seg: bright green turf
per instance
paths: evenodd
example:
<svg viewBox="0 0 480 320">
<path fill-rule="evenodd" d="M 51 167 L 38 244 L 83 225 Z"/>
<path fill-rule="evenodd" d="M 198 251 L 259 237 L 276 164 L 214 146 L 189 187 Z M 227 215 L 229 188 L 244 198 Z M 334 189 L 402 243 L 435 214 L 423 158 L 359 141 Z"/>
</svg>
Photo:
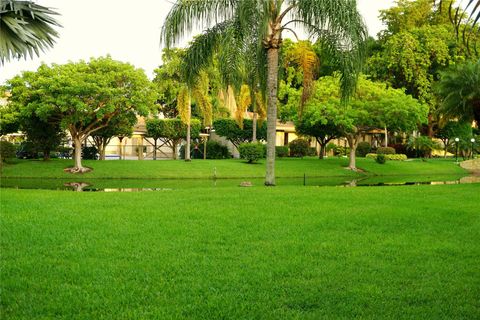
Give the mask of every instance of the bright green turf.
<svg viewBox="0 0 480 320">
<path fill-rule="evenodd" d="M 218 178 L 261 178 L 265 176 L 265 165 L 263 161 L 257 164 L 248 164 L 241 160 L 195 160 L 191 162 L 166 160 L 154 161 L 84 161 L 84 165 L 94 168 L 92 172 L 81 175 L 82 178 L 129 178 L 144 179 L 167 178 L 212 178 L 215 171 Z M 464 170 L 450 160 L 437 159 L 424 162 L 420 160 L 404 161 L 388 161 L 383 166 L 370 159 L 359 158 L 357 162 L 358 167 L 366 171 L 367 175 L 460 175 L 465 174 Z M 303 159 L 276 159 L 276 177 L 301 177 L 305 174 L 310 177 L 330 177 L 334 176 L 352 178 L 363 176 L 345 169 L 348 164 L 348 160 L 343 158 L 331 158 L 323 160 L 311 158 Z M 3 166 L 2 177 L 72 178 L 72 174 L 63 172 L 63 169 L 72 165 L 72 160 L 32 161 L 20 161 L 16 164 Z"/>
<path fill-rule="evenodd" d="M 2 319 L 335 319 L 480 319 L 480 184 L 468 185 L 367 188 L 315 187 L 237 188 L 205 189 L 131 193 L 84 193 L 1 189 L 0 303 Z"/>
</svg>

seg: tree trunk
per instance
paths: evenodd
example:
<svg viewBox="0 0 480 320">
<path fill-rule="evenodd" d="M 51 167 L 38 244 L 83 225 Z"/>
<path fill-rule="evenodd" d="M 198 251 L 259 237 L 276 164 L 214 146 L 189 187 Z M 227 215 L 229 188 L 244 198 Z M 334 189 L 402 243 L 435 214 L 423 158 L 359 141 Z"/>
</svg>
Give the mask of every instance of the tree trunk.
<svg viewBox="0 0 480 320">
<path fill-rule="evenodd" d="M 388 147 L 388 131 L 386 125 L 384 130 L 385 134 L 384 132 L 385 136 L 385 143 L 384 147 Z"/>
<path fill-rule="evenodd" d="M 187 136 L 186 140 L 185 155 L 185 161 L 191 161 L 190 148 L 191 150 L 190 141 L 191 132 L 191 128 L 190 124 L 187 124 Z M 176 154 L 175 155 L 176 157 Z"/>
<path fill-rule="evenodd" d="M 324 144 L 320 143 L 320 146 L 319 159 L 322 160 L 324 159 L 325 149 L 326 146 Z"/>
<path fill-rule="evenodd" d="M 254 110 L 252 124 L 252 131 L 253 133 L 252 138 L 252 142 L 257 142 L 257 114 Z"/>
<path fill-rule="evenodd" d="M 82 166 L 81 160 L 82 158 L 81 151 L 82 153 L 82 141 L 79 136 L 75 136 L 73 139 L 75 148 L 74 149 L 74 167 L 72 171 L 75 172 L 81 172 L 86 169 Z"/>
<path fill-rule="evenodd" d="M 354 171 L 356 171 L 357 170 L 356 165 L 356 155 L 357 141 L 356 137 L 347 137 L 347 139 L 350 149 L 349 160 L 349 164 L 348 168 Z"/>
<path fill-rule="evenodd" d="M 43 160 L 45 161 L 49 161 L 50 159 L 50 148 L 43 150 Z"/>
<path fill-rule="evenodd" d="M 173 153 L 172 158 L 173 160 L 177 160 L 177 145 L 180 143 L 175 140 L 172 140 L 172 151 Z M 186 158 L 187 152 L 187 148 L 185 148 L 185 156 Z M 191 152 L 189 151 L 188 151 L 189 154 Z"/>
<path fill-rule="evenodd" d="M 268 97 L 267 114 L 267 144 L 266 167 L 266 173 L 265 186 L 275 186 L 275 157 L 276 135 L 277 107 L 278 74 L 278 48 L 269 48 L 267 54 L 268 67 L 267 90 Z"/>
<path fill-rule="evenodd" d="M 153 160 L 156 160 L 157 146 L 157 138 L 154 138 L 154 149 L 153 156 Z"/>
</svg>

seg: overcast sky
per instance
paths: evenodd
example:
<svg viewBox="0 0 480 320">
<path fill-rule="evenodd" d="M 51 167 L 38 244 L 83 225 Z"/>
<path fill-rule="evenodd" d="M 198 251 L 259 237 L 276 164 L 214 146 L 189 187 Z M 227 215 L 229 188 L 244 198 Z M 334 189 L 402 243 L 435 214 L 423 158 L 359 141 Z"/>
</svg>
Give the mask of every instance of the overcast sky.
<svg viewBox="0 0 480 320">
<path fill-rule="evenodd" d="M 129 62 L 139 68 L 144 69 L 147 75 L 151 78 L 153 74 L 153 70 L 161 64 L 161 49 L 159 41 L 161 27 L 166 16 L 172 5 L 173 0 L 75 0 L 36 0 L 38 4 L 53 8 L 61 14 L 57 19 L 63 26 L 59 31 L 60 35 L 54 47 L 44 53 L 38 58 L 8 62 L 0 68 L 0 84 L 24 70 L 36 70 L 41 63 L 63 63 L 110 54 L 114 59 Z M 357 0 L 359 8 L 368 26 L 370 35 L 374 36 L 382 29 L 382 25 L 378 18 L 379 10 L 392 6 L 393 0 Z"/>
</svg>

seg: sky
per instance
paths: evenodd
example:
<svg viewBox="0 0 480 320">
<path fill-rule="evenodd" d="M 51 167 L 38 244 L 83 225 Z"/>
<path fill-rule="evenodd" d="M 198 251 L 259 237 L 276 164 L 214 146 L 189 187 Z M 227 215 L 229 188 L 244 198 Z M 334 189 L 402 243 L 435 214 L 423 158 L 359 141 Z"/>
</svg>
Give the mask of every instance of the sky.
<svg viewBox="0 0 480 320">
<path fill-rule="evenodd" d="M 152 78 L 154 69 L 163 63 L 161 59 L 160 33 L 163 22 L 171 7 L 174 0 L 74 0 L 36 0 L 38 4 L 55 9 L 61 15 L 56 18 L 64 28 L 59 28 L 59 36 L 54 47 L 43 53 L 38 57 L 31 59 L 6 62 L 4 66 L 0 66 L 0 84 L 25 70 L 36 70 L 42 62 L 62 64 L 70 61 L 87 60 L 92 57 L 104 56 L 110 54 L 113 59 L 131 63 L 138 68 L 144 69 L 147 75 Z M 370 35 L 374 36 L 384 27 L 378 18 L 379 10 L 392 6 L 394 0 L 357 0 L 359 10 L 365 19 Z"/>
</svg>

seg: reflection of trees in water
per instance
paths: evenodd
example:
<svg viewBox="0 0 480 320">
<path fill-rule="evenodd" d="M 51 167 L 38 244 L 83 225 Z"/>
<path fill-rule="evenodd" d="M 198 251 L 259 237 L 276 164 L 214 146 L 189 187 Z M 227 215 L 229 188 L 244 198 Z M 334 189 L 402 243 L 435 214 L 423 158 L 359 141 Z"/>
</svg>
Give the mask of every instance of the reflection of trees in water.
<svg viewBox="0 0 480 320">
<path fill-rule="evenodd" d="M 83 187 L 84 188 L 90 185 L 89 184 L 82 182 L 68 182 L 70 183 L 65 183 L 64 186 L 71 187 L 73 187 L 73 190 L 79 192 L 83 191 Z"/>
</svg>

